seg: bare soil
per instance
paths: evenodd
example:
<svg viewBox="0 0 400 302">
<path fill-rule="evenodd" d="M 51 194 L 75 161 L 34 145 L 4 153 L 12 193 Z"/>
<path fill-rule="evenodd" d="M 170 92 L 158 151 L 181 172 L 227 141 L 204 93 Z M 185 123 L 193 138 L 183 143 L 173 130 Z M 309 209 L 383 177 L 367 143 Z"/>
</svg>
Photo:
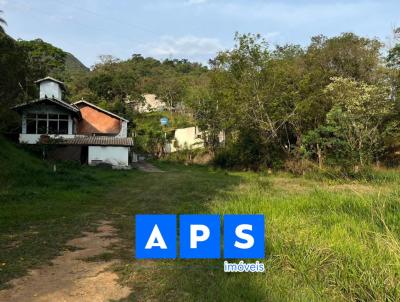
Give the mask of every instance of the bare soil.
<svg viewBox="0 0 400 302">
<path fill-rule="evenodd" d="M 61 302 L 80 301 L 84 302 L 118 300 L 128 297 L 131 291 L 127 286 L 121 286 L 118 282 L 118 276 L 109 269 L 117 261 L 88 261 L 87 258 L 98 256 L 107 252 L 112 244 L 116 244 L 119 240 L 116 236 L 116 230 L 112 227 L 108 221 L 100 221 L 96 232 L 84 232 L 82 237 L 71 240 L 66 244 L 76 249 L 72 251 L 66 251 L 59 256 L 52 260 L 51 264 L 31 271 L 26 276 L 10 281 L 11 288 L 0 291 L 0 301 L 18 302 L 25 301 L 41 302 L 48 301 L 57 301 Z"/>
</svg>

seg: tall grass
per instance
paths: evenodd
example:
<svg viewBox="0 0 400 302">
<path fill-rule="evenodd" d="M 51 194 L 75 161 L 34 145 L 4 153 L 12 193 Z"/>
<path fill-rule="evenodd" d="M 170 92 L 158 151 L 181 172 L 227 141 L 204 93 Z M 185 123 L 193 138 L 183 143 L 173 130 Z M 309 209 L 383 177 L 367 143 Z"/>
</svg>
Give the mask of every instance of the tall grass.
<svg viewBox="0 0 400 302">
<path fill-rule="evenodd" d="M 78 234 L 100 218 L 112 219 L 118 228 L 124 245 L 115 250 L 114 257 L 123 261 L 114 267 L 120 274 L 121 280 L 133 288 L 131 300 L 204 301 L 400 301 L 400 172 L 395 170 L 370 171 L 367 175 L 350 179 L 321 174 L 298 177 L 283 173 L 270 175 L 259 173 L 217 171 L 204 167 L 159 163 L 165 173 L 148 174 L 137 171 L 111 171 L 77 166 L 61 165 L 54 174 L 51 164 L 37 159 L 0 139 L 0 153 L 1 159 L 0 184 L 0 288 L 8 280 L 25 273 L 27 269 L 44 263 L 59 253 L 67 240 Z M 209 213 L 224 214 L 263 213 L 266 218 L 266 272 L 261 274 L 241 273 L 224 273 L 222 268 L 223 260 L 199 260 L 135 261 L 132 256 L 134 238 L 133 215 L 139 213 Z"/>
<path fill-rule="evenodd" d="M 215 200 L 211 206 L 211 211 L 219 213 L 262 213 L 266 215 L 267 271 L 265 275 L 255 276 L 253 282 L 261 283 L 267 297 L 283 300 L 297 299 L 302 301 L 319 300 L 393 301 L 400 299 L 400 243 L 399 239 L 400 229 L 400 195 L 397 188 L 400 178 L 397 172 L 381 172 L 368 179 L 352 183 L 346 187 L 336 187 L 329 178 L 326 182 L 292 178 L 286 179 L 285 188 L 279 187 L 280 178 L 274 184 L 265 177 L 253 175 L 242 189 L 231 193 L 223 200 Z M 383 183 L 391 188 L 380 188 Z M 369 185 L 367 191 L 365 184 Z"/>
</svg>

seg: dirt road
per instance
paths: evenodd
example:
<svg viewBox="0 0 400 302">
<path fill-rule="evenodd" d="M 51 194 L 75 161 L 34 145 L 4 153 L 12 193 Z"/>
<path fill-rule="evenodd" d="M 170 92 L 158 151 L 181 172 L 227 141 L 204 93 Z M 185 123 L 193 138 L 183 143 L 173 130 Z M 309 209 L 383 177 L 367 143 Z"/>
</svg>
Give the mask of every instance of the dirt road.
<svg viewBox="0 0 400 302">
<path fill-rule="evenodd" d="M 130 293 L 130 289 L 121 285 L 117 282 L 118 276 L 109 269 L 116 261 L 87 261 L 88 258 L 100 255 L 108 251 L 110 246 L 118 241 L 115 230 L 108 221 L 100 221 L 96 232 L 84 232 L 82 237 L 71 240 L 67 244 L 73 248 L 73 251 L 67 251 L 53 260 L 51 265 L 46 266 L 30 271 L 28 275 L 14 280 L 10 282 L 11 288 L 6 290 L 0 291 L 0 301 L 17 302 L 31 301 L 36 302 L 54 301 L 65 302 L 80 301 L 84 302 L 117 300 L 128 297 Z"/>
</svg>

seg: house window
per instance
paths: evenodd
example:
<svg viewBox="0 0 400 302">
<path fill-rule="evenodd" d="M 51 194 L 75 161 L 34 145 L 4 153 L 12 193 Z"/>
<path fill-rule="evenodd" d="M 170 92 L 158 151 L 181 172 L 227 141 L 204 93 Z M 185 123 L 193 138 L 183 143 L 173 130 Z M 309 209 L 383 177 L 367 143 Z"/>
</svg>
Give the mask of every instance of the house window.
<svg viewBox="0 0 400 302">
<path fill-rule="evenodd" d="M 26 119 L 26 130 L 27 134 L 68 134 L 68 124 L 69 116 L 64 114 L 27 114 Z"/>
<path fill-rule="evenodd" d="M 36 119 L 27 119 L 27 127 L 26 125 L 27 129 L 26 130 L 27 134 L 36 134 L 37 130 L 36 132 Z"/>
<path fill-rule="evenodd" d="M 38 120 L 37 123 L 37 134 L 46 134 L 47 132 L 47 120 Z"/>
<path fill-rule="evenodd" d="M 61 134 L 68 134 L 68 120 L 64 121 L 65 120 L 59 120 L 59 128 L 58 133 Z"/>
<path fill-rule="evenodd" d="M 56 120 L 49 120 L 48 125 L 48 133 L 51 134 L 57 134 L 58 132 L 58 121 Z"/>
</svg>

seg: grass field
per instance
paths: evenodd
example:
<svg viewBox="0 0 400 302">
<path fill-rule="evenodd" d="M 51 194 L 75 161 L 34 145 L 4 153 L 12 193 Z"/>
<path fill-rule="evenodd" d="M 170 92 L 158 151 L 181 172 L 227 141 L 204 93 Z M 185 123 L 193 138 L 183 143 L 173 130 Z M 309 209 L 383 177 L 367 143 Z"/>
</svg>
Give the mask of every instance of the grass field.
<svg viewBox="0 0 400 302">
<path fill-rule="evenodd" d="M 130 300 L 213 301 L 398 301 L 400 297 L 400 172 L 393 170 L 376 171 L 364 179 L 347 181 L 324 176 L 295 177 L 284 173 L 271 174 L 216 171 L 206 167 L 188 167 L 165 163 L 156 163 L 167 173 L 153 174 L 136 171 L 116 171 L 59 164 L 56 174 L 50 166 L 0 139 L 0 155 L 2 159 L 0 173 L 0 288 L 8 280 L 24 274 L 27 269 L 47 262 L 65 248 L 64 243 L 84 230 L 91 229 L 94 221 L 106 218 L 112 220 L 125 244 L 110 254 L 104 255 L 104 259 L 117 258 L 123 261 L 113 268 L 118 272 L 121 282 L 134 288 Z M 136 261 L 132 258 L 134 213 L 264 213 L 266 217 L 266 272 L 262 274 L 238 273 L 227 274 L 223 272 L 223 260 Z"/>
</svg>

